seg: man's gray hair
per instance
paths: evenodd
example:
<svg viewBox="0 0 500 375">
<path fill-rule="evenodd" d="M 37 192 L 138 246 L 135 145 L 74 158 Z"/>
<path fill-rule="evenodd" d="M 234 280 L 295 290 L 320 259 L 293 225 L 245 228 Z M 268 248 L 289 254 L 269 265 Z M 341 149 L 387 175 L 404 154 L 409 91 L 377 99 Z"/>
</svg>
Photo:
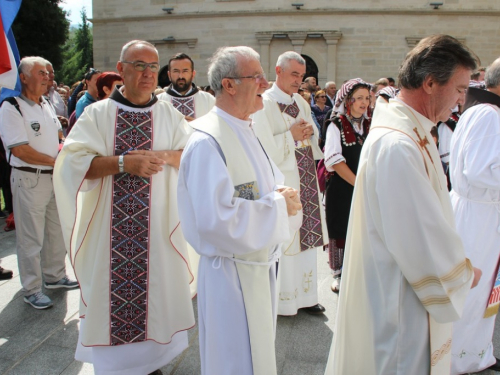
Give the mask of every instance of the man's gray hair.
<svg viewBox="0 0 500 375">
<path fill-rule="evenodd" d="M 325 84 L 325 88 L 327 88 L 331 86 L 331 85 L 335 85 L 336 87 L 336 83 L 334 81 L 330 81 Z"/>
<path fill-rule="evenodd" d="M 289 51 L 285 52 L 279 56 L 277 61 L 276 66 L 285 69 L 289 66 L 289 62 L 292 60 L 297 61 L 300 65 L 304 65 L 306 64 L 305 60 L 301 55 L 294 51 Z"/>
<path fill-rule="evenodd" d="M 141 40 L 132 40 L 124 45 L 122 48 L 119 61 L 124 61 L 125 56 L 128 50 L 133 46 L 139 44 L 145 45 L 150 47 L 154 49 L 159 56 L 158 51 L 154 45 L 149 42 Z"/>
<path fill-rule="evenodd" d="M 500 86 L 500 58 L 497 58 L 487 69 L 485 75 L 485 80 L 486 88 L 495 88 Z"/>
<path fill-rule="evenodd" d="M 222 79 L 230 77 L 235 77 L 239 76 L 240 68 L 238 64 L 238 56 L 248 60 L 256 59 L 255 60 L 260 61 L 260 56 L 256 51 L 249 47 L 243 46 L 236 46 L 234 47 L 221 47 L 216 51 L 210 60 L 210 65 L 208 69 L 208 80 L 211 88 L 217 97 L 222 91 Z M 236 80 L 236 83 L 238 84 L 242 81 Z"/>
<path fill-rule="evenodd" d="M 421 87 L 427 77 L 431 76 L 440 85 L 446 84 L 453 75 L 457 68 L 463 68 L 475 71 L 479 58 L 455 38 L 447 35 L 435 35 L 422 39 L 406 56 L 400 69 L 398 79 L 400 87 L 407 89 L 417 89 Z"/>
<path fill-rule="evenodd" d="M 31 71 L 35 65 L 35 64 L 39 64 L 45 67 L 50 63 L 49 61 L 39 56 L 28 56 L 30 57 L 25 57 L 20 60 L 20 63 L 18 67 L 18 74 L 22 73 L 28 77 L 32 76 L 31 75 Z"/>
</svg>

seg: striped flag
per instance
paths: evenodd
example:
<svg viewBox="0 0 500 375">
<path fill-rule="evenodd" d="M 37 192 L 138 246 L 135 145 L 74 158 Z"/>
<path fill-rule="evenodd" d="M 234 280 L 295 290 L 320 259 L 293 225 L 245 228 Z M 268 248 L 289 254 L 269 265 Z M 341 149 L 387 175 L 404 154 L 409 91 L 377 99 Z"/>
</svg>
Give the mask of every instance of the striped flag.
<svg viewBox="0 0 500 375">
<path fill-rule="evenodd" d="M 20 61 L 19 54 L 13 33 L 11 27 L 21 5 L 22 0 L 0 0 L 0 86 L 1 90 L 0 95 L 0 102 L 5 98 L 11 96 L 16 96 L 20 94 L 21 88 L 20 82 L 17 70 Z"/>
</svg>

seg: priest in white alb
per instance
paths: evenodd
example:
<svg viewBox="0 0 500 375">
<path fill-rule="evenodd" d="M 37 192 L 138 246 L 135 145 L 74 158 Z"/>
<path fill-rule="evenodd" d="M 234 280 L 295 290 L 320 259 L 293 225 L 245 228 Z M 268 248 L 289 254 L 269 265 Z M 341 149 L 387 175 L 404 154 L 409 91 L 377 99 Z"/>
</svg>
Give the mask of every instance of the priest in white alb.
<svg viewBox="0 0 500 375">
<path fill-rule="evenodd" d="M 284 247 L 279 266 L 279 298 L 278 315 L 295 315 L 301 308 L 312 314 L 322 314 L 326 309 L 318 303 L 317 266 L 317 254 L 328 241 L 325 217 L 316 175 L 316 160 L 323 159 L 323 154 L 318 145 L 319 134 L 311 116 L 311 106 L 297 93 L 306 71 L 305 61 L 297 52 L 289 51 L 279 56 L 276 66 L 276 82 L 264 95 L 264 108 L 252 116 L 255 122 L 255 131 L 267 153 L 285 176 L 285 184 L 299 190 L 303 207 L 303 223 L 301 228 L 294 233 L 291 239 Z"/>
<path fill-rule="evenodd" d="M 495 371 L 500 371 L 500 360 L 495 358 L 492 340 L 498 308 L 498 299 L 488 308 L 490 297 L 494 284 L 498 290 L 497 279 L 500 256 L 500 129 L 500 58 L 487 69 L 485 77 L 486 90 L 469 87 L 466 105 L 451 139 L 450 172 L 453 187 L 451 197 L 457 228 L 464 243 L 465 252 L 473 264 L 482 270 L 482 277 L 478 286 L 471 291 L 466 301 L 463 316 L 453 325 L 452 362 L 452 374 L 475 373 L 488 368 Z"/>
<path fill-rule="evenodd" d="M 93 364 L 95 373 L 103 375 L 143 375 L 153 373 L 167 364 L 188 346 L 187 330 L 195 325 L 189 287 L 192 278 L 188 267 L 186 243 L 179 225 L 176 190 L 180 155 L 192 131 L 183 116 L 168 103 L 159 100 L 152 94 L 156 87 L 159 64 L 158 52 L 154 46 L 145 41 L 131 41 L 123 47 L 117 69 L 125 85 L 115 89 L 109 98 L 88 106 L 78 120 L 57 159 L 54 172 L 54 184 L 63 233 L 72 264 L 81 287 L 80 329 L 75 359 Z"/>
<path fill-rule="evenodd" d="M 301 225 L 300 199 L 297 190 L 283 186 L 283 175 L 264 151 L 253 131 L 254 125 L 249 115 L 262 108 L 262 95 L 268 84 L 259 61 L 259 55 L 250 47 L 222 47 L 213 55 L 208 73 L 209 81 L 216 94 L 216 105 L 208 114 L 190 123 L 195 130 L 183 152 L 179 173 L 178 195 L 180 219 L 186 239 L 200 255 L 198 293 L 198 312 L 201 370 L 202 375 L 277 375 L 274 340 L 276 323 L 276 264 L 281 252 L 281 244 L 289 240 L 291 233 Z"/>
<path fill-rule="evenodd" d="M 370 131 L 361 153 L 354 191 L 347 236 L 342 281 L 332 347 L 325 375 L 364 374 L 391 375 L 449 375 L 451 362 L 452 322 L 460 318 L 469 289 L 476 285 L 481 272 L 473 267 L 465 255 L 461 240 L 456 230 L 445 177 L 437 148 L 432 140 L 430 130 L 437 122 L 448 119 L 453 108 L 464 101 L 471 71 L 476 68 L 476 61 L 472 53 L 457 40 L 449 36 L 439 35 L 423 39 L 406 57 L 400 69 L 398 81 L 401 87 L 398 97 L 387 102 L 382 99 L 378 100 Z"/>
</svg>

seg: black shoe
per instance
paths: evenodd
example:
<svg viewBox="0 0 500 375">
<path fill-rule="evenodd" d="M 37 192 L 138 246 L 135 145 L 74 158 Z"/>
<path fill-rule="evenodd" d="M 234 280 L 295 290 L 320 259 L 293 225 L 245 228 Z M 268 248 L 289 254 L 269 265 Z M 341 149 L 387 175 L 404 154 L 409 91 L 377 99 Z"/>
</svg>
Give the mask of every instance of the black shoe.
<svg viewBox="0 0 500 375">
<path fill-rule="evenodd" d="M 7 270 L 1 267 L 0 268 L 0 280 L 4 280 L 11 279 L 13 276 L 13 272 L 11 270 Z"/>
<path fill-rule="evenodd" d="M 500 371 L 500 360 L 498 358 L 494 358 L 496 359 L 496 363 L 495 363 L 489 367 L 487 368 L 494 371 Z"/>
<path fill-rule="evenodd" d="M 318 303 L 318 304 L 315 305 L 310 307 L 303 308 L 304 311 L 310 314 L 315 315 L 323 314 L 326 310 L 322 305 Z"/>
<path fill-rule="evenodd" d="M 157 369 L 159 370 L 156 370 L 153 372 L 147 375 L 162 375 L 162 374 L 161 370 Z"/>
</svg>

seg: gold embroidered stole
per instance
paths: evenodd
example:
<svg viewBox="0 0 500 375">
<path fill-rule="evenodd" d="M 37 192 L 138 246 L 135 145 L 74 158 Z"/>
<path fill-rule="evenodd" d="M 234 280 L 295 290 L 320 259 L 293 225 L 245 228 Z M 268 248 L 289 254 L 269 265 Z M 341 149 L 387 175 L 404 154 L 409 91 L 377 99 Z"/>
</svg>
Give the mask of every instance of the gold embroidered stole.
<svg viewBox="0 0 500 375">
<path fill-rule="evenodd" d="M 439 174 L 437 168 L 443 168 L 435 160 L 440 161 L 437 150 L 431 150 L 433 139 L 427 133 L 422 125 L 411 109 L 400 102 L 398 109 L 411 121 L 411 126 L 409 121 L 393 121 L 384 125 L 372 125 L 370 132 L 378 128 L 388 129 L 402 133 L 409 137 L 417 146 L 422 156 L 428 177 L 433 188 L 441 201 L 448 198 L 448 192 L 446 183 L 444 173 Z M 451 361 L 452 323 L 437 323 L 428 313 L 430 344 L 430 361 L 431 375 L 441 375 L 450 373 Z M 376 106 L 388 106 L 392 103 L 383 103 L 379 100 Z M 437 159 L 432 157 L 433 152 L 437 157 Z"/>
</svg>

